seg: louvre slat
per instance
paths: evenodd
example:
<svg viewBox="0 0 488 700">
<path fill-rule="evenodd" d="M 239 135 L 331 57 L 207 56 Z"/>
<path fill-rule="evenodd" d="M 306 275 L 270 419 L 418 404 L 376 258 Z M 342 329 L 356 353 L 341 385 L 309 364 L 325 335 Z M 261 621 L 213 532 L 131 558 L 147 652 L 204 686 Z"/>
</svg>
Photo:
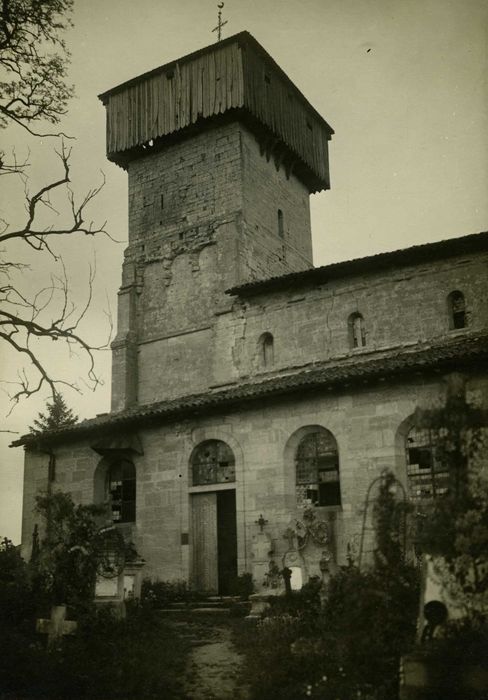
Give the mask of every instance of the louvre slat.
<svg viewBox="0 0 488 700">
<path fill-rule="evenodd" d="M 202 106 L 202 116 L 206 119 L 210 114 L 210 57 L 207 53 L 204 57 L 204 69 L 201 76 Z"/>
<path fill-rule="evenodd" d="M 209 116 L 215 114 L 216 86 L 215 61 L 215 54 L 211 53 L 209 56 L 209 83 L 208 87 L 209 93 Z"/>
<path fill-rule="evenodd" d="M 223 80 L 222 73 L 222 69 L 221 52 L 217 52 L 215 57 L 216 59 L 216 96 L 215 113 L 218 114 L 222 111 L 222 86 Z"/>
<path fill-rule="evenodd" d="M 201 57 L 198 62 L 198 69 L 196 72 L 195 78 L 196 84 L 194 89 L 196 90 L 197 100 L 195 119 L 195 121 L 201 116 L 203 116 L 203 82 L 205 79 L 205 57 Z"/>
</svg>

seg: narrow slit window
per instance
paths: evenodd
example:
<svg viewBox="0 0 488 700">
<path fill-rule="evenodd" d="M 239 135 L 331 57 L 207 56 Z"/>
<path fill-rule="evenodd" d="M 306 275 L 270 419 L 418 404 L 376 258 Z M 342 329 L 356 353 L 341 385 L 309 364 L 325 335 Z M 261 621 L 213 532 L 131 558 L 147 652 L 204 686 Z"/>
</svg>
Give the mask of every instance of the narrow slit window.
<svg viewBox="0 0 488 700">
<path fill-rule="evenodd" d="M 351 349 L 366 347 L 366 336 L 363 316 L 360 313 L 356 312 L 349 316 L 348 322 L 349 344 Z"/>
<path fill-rule="evenodd" d="M 278 234 L 280 238 L 284 238 L 284 217 L 282 209 L 278 209 L 277 212 Z"/>
<path fill-rule="evenodd" d="M 274 339 L 271 333 L 266 333 L 262 334 L 258 342 L 258 348 L 261 361 L 261 365 L 268 368 L 274 364 Z"/>
<path fill-rule="evenodd" d="M 461 329 L 467 326 L 465 298 L 462 292 L 455 290 L 448 295 L 449 324 L 451 329 Z"/>
</svg>

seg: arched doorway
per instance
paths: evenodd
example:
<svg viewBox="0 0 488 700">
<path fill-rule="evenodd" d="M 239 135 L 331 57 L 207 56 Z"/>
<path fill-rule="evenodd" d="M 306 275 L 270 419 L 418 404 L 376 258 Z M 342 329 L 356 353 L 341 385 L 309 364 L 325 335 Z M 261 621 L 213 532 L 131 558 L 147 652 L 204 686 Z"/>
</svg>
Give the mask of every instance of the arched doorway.
<svg viewBox="0 0 488 700">
<path fill-rule="evenodd" d="M 237 537 L 235 487 L 235 459 L 232 450 L 225 442 L 218 440 L 206 440 L 198 445 L 193 452 L 190 461 L 192 487 L 198 491 L 193 490 L 191 496 L 193 560 L 192 567 L 192 584 L 198 590 L 225 595 L 230 593 L 233 580 L 237 574 Z"/>
</svg>

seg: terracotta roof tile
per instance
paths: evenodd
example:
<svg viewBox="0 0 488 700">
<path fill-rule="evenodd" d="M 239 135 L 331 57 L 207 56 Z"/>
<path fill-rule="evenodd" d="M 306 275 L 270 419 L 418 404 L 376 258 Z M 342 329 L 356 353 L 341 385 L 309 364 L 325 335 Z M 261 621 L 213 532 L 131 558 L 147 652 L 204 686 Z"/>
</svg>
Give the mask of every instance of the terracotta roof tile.
<svg viewBox="0 0 488 700">
<path fill-rule="evenodd" d="M 368 383 L 424 371 L 451 371 L 455 369 L 486 368 L 488 364 L 488 333 L 466 335 L 434 343 L 421 343 L 407 348 L 398 348 L 381 353 L 374 353 L 366 358 L 359 355 L 311 365 L 267 378 L 262 377 L 227 388 L 218 388 L 202 393 L 135 407 L 119 413 L 104 414 L 57 431 L 51 431 L 40 436 L 26 435 L 13 442 L 12 446 L 35 444 L 40 441 L 58 442 L 70 440 L 90 434 L 95 434 L 111 429 L 135 427 L 149 423 L 160 423 L 168 419 L 175 419 L 215 410 L 223 410 L 264 398 L 292 394 L 299 390 L 343 390 L 348 386 L 360 383 Z"/>
<path fill-rule="evenodd" d="M 225 293 L 243 297 L 283 289 L 293 289 L 309 285 L 326 283 L 330 280 L 353 275 L 368 273 L 372 273 L 394 267 L 425 263 L 430 259 L 439 259 L 478 252 L 488 252 L 488 231 L 450 239 L 418 245 L 407 248 L 354 259 L 265 279 L 250 282 L 228 289 Z"/>
</svg>

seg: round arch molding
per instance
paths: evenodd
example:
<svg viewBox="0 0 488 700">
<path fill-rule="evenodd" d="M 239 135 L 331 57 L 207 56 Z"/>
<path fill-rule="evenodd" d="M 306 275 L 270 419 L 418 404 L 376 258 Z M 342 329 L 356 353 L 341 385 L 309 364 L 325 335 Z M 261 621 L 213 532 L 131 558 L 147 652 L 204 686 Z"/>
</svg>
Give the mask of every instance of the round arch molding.
<svg viewBox="0 0 488 700">
<path fill-rule="evenodd" d="M 230 486 L 235 484 L 235 457 L 233 451 L 226 441 L 215 439 L 207 439 L 197 444 L 192 451 L 190 458 L 190 482 L 192 486 L 206 486 L 226 484 Z"/>
<path fill-rule="evenodd" d="M 192 457 L 198 446 L 204 442 L 213 440 L 222 442 L 228 445 L 234 455 L 235 465 L 235 481 L 228 487 L 242 485 L 244 478 L 245 463 L 243 451 L 239 443 L 233 435 L 226 431 L 212 428 L 198 428 L 192 432 L 190 450 L 183 458 L 184 462 L 181 469 L 187 469 L 188 479 L 188 487 L 192 488 Z"/>
</svg>

